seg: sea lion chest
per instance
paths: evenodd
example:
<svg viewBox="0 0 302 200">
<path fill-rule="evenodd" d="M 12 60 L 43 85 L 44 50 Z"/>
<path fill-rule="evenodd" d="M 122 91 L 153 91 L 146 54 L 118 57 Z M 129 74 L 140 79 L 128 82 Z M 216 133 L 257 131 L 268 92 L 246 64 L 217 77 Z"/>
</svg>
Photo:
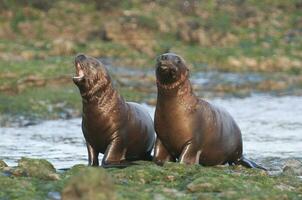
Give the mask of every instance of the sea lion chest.
<svg viewBox="0 0 302 200">
<path fill-rule="evenodd" d="M 108 111 L 108 115 L 101 109 L 96 106 L 91 105 L 83 108 L 82 123 L 82 128 L 84 136 L 87 142 L 102 153 L 104 153 L 108 144 L 109 144 L 111 140 L 115 137 L 114 132 L 119 128 L 121 119 L 119 121 L 120 114 L 116 112 L 112 111 Z"/>
<path fill-rule="evenodd" d="M 173 156 L 178 157 L 181 153 L 184 146 L 188 141 L 192 140 L 195 127 L 193 126 L 194 122 L 195 124 L 193 115 L 195 115 L 194 111 L 187 108 L 182 105 L 179 105 L 179 102 L 175 103 L 176 102 L 165 102 L 165 103 L 157 105 L 155 115 L 155 129 L 158 136 L 161 140 L 164 145 L 173 155 Z"/>
</svg>

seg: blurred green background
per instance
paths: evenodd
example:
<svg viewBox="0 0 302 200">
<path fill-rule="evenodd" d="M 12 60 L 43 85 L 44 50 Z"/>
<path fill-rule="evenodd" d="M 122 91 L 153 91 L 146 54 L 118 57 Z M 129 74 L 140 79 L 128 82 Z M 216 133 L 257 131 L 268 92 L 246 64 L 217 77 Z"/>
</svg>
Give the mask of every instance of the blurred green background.
<svg viewBox="0 0 302 200">
<path fill-rule="evenodd" d="M 99 58 L 108 59 L 111 66 L 121 66 L 127 69 L 146 70 L 152 71 L 156 56 L 167 51 L 171 51 L 182 55 L 188 62 L 193 72 L 208 71 L 243 73 L 260 73 L 266 75 L 278 74 L 274 81 L 268 81 L 259 86 L 260 90 L 285 89 L 290 88 L 292 84 L 302 88 L 302 0 L 234 0 L 230 1 L 220 0 L 199 1 L 189 0 L 166 1 L 162 0 L 131 0 L 127 1 L 111 0 L 56 0 L 52 1 L 38 0 L 19 1 L 15 0 L 0 0 L 0 119 L 3 123 L 13 116 L 24 116 L 43 119 L 66 118 L 80 115 L 81 103 L 77 88 L 73 85 L 71 78 L 74 72 L 73 59 L 76 54 L 81 52 Z M 119 82 L 120 75 L 115 75 L 117 87 L 125 98 L 132 101 L 149 101 L 151 91 L 140 89 Z M 155 86 L 153 73 L 144 77 L 150 85 Z"/>
</svg>

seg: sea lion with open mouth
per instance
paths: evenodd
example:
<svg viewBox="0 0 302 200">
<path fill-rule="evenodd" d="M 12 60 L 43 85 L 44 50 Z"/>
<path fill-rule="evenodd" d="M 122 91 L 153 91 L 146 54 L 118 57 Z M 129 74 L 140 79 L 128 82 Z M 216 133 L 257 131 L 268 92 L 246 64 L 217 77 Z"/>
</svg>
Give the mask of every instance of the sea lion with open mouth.
<svg viewBox="0 0 302 200">
<path fill-rule="evenodd" d="M 240 129 L 234 120 L 228 112 L 221 108 L 213 105 L 204 100 L 197 97 L 193 92 L 192 86 L 189 80 L 189 71 L 183 58 L 173 53 L 167 53 L 158 57 L 156 65 L 156 73 L 158 93 L 155 115 L 155 129 L 157 136 L 155 147 L 154 160 L 157 164 L 162 164 L 166 161 L 177 161 L 188 164 L 199 164 L 209 166 L 223 164 L 227 163 L 231 165 L 236 164 L 241 164 L 247 167 L 253 167 L 265 169 L 255 163 L 243 157 L 242 152 L 242 138 Z"/>
<path fill-rule="evenodd" d="M 124 166 L 127 161 L 142 160 L 152 160 L 151 153 L 153 148 L 155 139 L 155 134 L 152 120 L 149 114 L 143 107 L 138 104 L 125 102 L 123 98 L 118 93 L 113 86 L 108 72 L 101 62 L 95 58 L 83 55 L 78 55 L 75 59 L 76 76 L 72 79 L 79 89 L 82 99 L 83 108 L 82 121 L 82 130 L 86 141 L 88 152 L 89 165 L 98 166 L 99 164 L 98 157 L 99 153 L 103 153 L 104 157 L 102 161 L 102 166 L 106 167 L 117 166 Z"/>
</svg>

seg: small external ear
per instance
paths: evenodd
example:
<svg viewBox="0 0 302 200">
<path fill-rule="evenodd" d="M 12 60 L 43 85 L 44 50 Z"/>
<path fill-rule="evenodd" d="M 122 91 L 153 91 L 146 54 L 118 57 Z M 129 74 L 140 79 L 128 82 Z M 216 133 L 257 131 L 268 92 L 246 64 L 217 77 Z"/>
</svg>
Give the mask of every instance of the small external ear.
<svg viewBox="0 0 302 200">
<path fill-rule="evenodd" d="M 188 68 L 186 68 L 186 73 L 189 77 L 190 75 L 190 69 Z"/>
<path fill-rule="evenodd" d="M 156 57 L 156 62 L 159 62 L 161 58 L 161 55 L 160 55 Z"/>
<path fill-rule="evenodd" d="M 88 59 L 86 58 L 88 57 L 83 54 L 77 54 L 75 58 L 75 61 L 73 62 L 78 63 L 84 61 L 82 60 Z"/>
<path fill-rule="evenodd" d="M 187 68 L 186 70 L 186 74 L 188 78 L 191 76 L 190 73 L 190 69 Z"/>
</svg>

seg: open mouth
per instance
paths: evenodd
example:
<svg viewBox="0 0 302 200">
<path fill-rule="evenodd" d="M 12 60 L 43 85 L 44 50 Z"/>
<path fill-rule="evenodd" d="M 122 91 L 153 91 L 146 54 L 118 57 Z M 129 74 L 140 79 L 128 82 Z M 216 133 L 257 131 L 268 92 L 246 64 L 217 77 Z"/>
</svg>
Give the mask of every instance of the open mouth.
<svg viewBox="0 0 302 200">
<path fill-rule="evenodd" d="M 80 64 L 78 62 L 76 65 L 76 74 L 73 78 L 74 80 L 78 80 L 79 81 L 83 79 L 84 77 L 84 72 Z"/>
<path fill-rule="evenodd" d="M 169 66 L 165 65 L 159 65 L 159 67 L 163 72 L 167 72 L 169 70 Z"/>
<path fill-rule="evenodd" d="M 166 65 L 161 65 L 160 68 L 164 70 L 167 70 L 168 68 L 168 66 Z"/>
</svg>

